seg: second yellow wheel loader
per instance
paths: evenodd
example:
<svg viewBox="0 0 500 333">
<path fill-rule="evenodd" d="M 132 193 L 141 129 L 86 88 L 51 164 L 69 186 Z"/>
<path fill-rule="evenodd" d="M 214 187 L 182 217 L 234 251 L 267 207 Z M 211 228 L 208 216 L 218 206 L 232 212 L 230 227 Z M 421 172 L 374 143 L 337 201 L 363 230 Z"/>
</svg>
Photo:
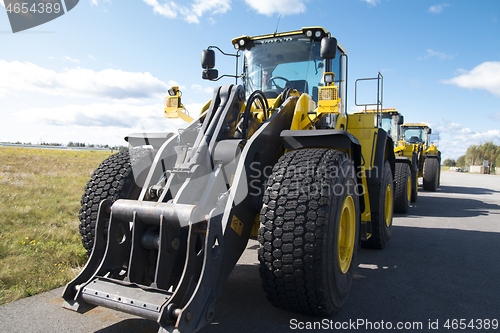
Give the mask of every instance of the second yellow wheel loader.
<svg viewBox="0 0 500 333">
<path fill-rule="evenodd" d="M 441 153 L 430 139 L 430 136 L 432 132 L 430 127 L 424 123 L 409 123 L 403 125 L 401 128 L 404 145 L 412 146 L 413 151 L 417 153 L 419 157 L 419 177 L 423 177 L 423 189 L 427 191 L 436 191 L 440 184 L 441 157 Z"/>
<path fill-rule="evenodd" d="M 401 126 L 404 122 L 404 116 L 395 109 L 384 109 L 380 111 L 381 117 L 381 126 L 393 140 L 394 144 L 395 161 L 394 184 L 394 212 L 399 213 L 407 213 L 410 207 L 410 202 L 415 202 L 417 197 L 418 185 L 418 155 L 413 149 L 414 147 L 410 145 L 407 148 L 404 141 L 401 141 Z M 360 112 L 356 112 L 355 115 L 377 113 L 377 110 L 370 109 Z"/>
<path fill-rule="evenodd" d="M 141 316 L 159 322 L 161 332 L 196 332 L 213 319 L 216 301 L 220 295 L 225 282 L 246 246 L 253 231 L 258 229 L 260 272 L 267 297 L 276 306 L 296 312 L 324 316 L 335 314 L 345 302 L 351 288 L 358 243 L 374 248 L 383 248 L 390 240 L 392 223 L 395 161 L 393 141 L 381 127 L 381 112 L 364 115 L 349 115 L 346 111 L 347 52 L 326 29 L 315 27 L 295 31 L 253 37 L 243 36 L 233 40 L 236 61 L 242 60 L 242 73 L 231 75 L 237 83 L 217 87 L 199 116 L 176 134 L 133 134 L 126 137 L 131 146 L 129 154 L 111 157 L 96 170 L 82 198 L 81 231 L 87 246 L 92 245 L 89 261 L 81 273 L 67 285 L 63 295 L 66 308 L 82 311 L 91 306 L 103 306 Z M 219 80 L 215 64 L 215 46 L 202 51 L 203 78 Z M 180 116 L 184 113 L 178 89 L 172 89 L 167 98 L 165 116 Z M 382 110 L 381 93 L 377 93 L 376 109 Z M 374 79 L 381 89 L 382 78 L 380 74 Z"/>
</svg>

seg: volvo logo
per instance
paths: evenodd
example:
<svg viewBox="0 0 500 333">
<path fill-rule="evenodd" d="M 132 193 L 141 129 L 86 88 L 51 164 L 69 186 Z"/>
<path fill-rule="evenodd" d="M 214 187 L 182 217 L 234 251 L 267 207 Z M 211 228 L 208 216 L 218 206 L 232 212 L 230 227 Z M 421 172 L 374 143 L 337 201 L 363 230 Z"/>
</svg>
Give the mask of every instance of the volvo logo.
<svg viewBox="0 0 500 333">
<path fill-rule="evenodd" d="M 279 38 L 264 40 L 263 39 L 262 44 L 270 44 L 275 43 L 288 42 L 292 41 L 292 39 L 291 37 L 287 37 L 285 38 Z"/>
</svg>

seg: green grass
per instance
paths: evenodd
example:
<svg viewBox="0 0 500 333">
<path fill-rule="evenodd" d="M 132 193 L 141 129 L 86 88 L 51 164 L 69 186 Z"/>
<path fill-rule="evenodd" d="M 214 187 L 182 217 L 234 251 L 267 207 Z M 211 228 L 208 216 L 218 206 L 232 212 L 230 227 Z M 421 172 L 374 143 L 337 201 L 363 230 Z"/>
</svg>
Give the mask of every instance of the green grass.
<svg viewBox="0 0 500 333">
<path fill-rule="evenodd" d="M 71 280 L 81 269 L 88 258 L 81 244 L 78 230 L 80 201 L 85 185 L 93 171 L 111 153 L 103 151 L 72 151 L 0 147 L 0 305 L 62 286 Z"/>
</svg>

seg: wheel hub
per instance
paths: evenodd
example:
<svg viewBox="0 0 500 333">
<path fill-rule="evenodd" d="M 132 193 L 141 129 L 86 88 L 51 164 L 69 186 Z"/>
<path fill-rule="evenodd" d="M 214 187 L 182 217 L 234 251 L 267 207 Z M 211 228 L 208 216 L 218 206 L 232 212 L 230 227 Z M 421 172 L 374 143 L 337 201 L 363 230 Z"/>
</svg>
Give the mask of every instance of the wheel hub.
<svg viewBox="0 0 500 333">
<path fill-rule="evenodd" d="M 356 223 L 354 201 L 352 196 L 347 196 L 344 201 L 342 207 L 339 224 L 337 249 L 339 269 L 344 275 L 349 269 L 353 254 L 355 238 Z"/>
<path fill-rule="evenodd" d="M 385 199 L 385 222 L 387 227 L 391 226 L 392 216 L 393 207 L 392 192 L 392 187 L 389 183 L 386 188 Z"/>
</svg>

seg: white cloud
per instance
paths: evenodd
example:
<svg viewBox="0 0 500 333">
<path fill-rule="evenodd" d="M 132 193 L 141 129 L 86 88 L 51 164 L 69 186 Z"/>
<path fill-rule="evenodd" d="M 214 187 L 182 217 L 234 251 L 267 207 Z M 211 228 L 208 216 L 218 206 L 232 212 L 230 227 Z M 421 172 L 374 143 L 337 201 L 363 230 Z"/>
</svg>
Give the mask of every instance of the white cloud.
<svg viewBox="0 0 500 333">
<path fill-rule="evenodd" d="M 64 62 L 65 61 L 68 61 L 78 63 L 79 63 L 81 62 L 77 59 L 73 59 L 68 56 L 67 56 L 63 57 Z"/>
<path fill-rule="evenodd" d="M 442 12 L 445 8 L 450 6 L 449 4 L 445 3 L 443 4 L 435 5 L 430 7 L 428 11 L 433 14 L 438 14 Z"/>
<path fill-rule="evenodd" d="M 450 158 L 456 159 L 460 156 L 465 154 L 468 147 L 474 144 L 478 145 L 488 141 L 492 141 L 500 144 L 500 130 L 497 129 L 484 131 L 477 131 L 446 119 L 443 119 L 443 121 L 439 123 L 429 123 L 429 126 L 432 128 L 433 134 L 439 134 L 439 149 L 443 155 L 443 159 Z"/>
<path fill-rule="evenodd" d="M 206 12 L 210 11 L 214 14 L 223 14 L 232 8 L 230 7 L 231 0 L 195 0 L 192 5 L 192 9 L 196 16 L 200 17 Z"/>
<path fill-rule="evenodd" d="M 144 0 L 145 3 L 153 7 L 155 13 L 164 16 L 168 18 L 175 18 L 177 15 L 177 4 L 172 1 L 160 5 L 157 0 Z"/>
<path fill-rule="evenodd" d="M 88 58 L 94 61 L 97 61 L 95 57 L 91 55 L 87 55 Z"/>
<path fill-rule="evenodd" d="M 194 0 L 191 4 L 185 5 L 181 5 L 171 0 L 142 0 L 147 4 L 152 7 L 155 13 L 170 19 L 181 17 L 189 23 L 199 24 L 200 18 L 207 14 L 212 15 L 225 13 L 231 9 L 231 0 Z M 260 14 L 270 16 L 274 14 L 287 15 L 302 13 L 306 11 L 306 3 L 311 0 L 245 0 L 246 3 Z M 378 4 L 380 0 L 362 0 L 374 5 Z M 213 25 L 216 21 L 211 17 L 208 17 L 208 22 Z"/>
<path fill-rule="evenodd" d="M 147 4 L 153 7 L 154 12 L 165 17 L 170 19 L 177 18 L 178 15 L 184 18 L 188 22 L 198 24 L 200 19 L 205 13 L 216 14 L 223 14 L 231 9 L 231 0 L 196 0 L 189 6 L 179 5 L 173 1 L 166 1 L 161 3 L 157 0 L 142 0 Z"/>
<path fill-rule="evenodd" d="M 15 132 L 29 133 L 33 138 L 29 138 L 24 135 L 22 140 L 27 141 L 42 137 L 45 141 L 66 143 L 70 141 L 90 143 L 116 144 L 127 145 L 123 139 L 127 134 L 138 132 L 176 132 L 180 128 L 185 127 L 187 123 L 179 119 L 167 119 L 163 117 L 163 104 L 159 103 L 148 105 L 134 105 L 123 103 L 110 104 L 106 103 L 95 103 L 87 105 L 70 105 L 54 108 L 31 108 L 16 113 L 14 122 Z M 17 137 L 15 133 L 2 133 L 16 140 Z"/>
<path fill-rule="evenodd" d="M 431 49 L 427 49 L 426 51 L 426 55 L 418 58 L 419 60 L 423 60 L 433 58 L 438 58 L 442 60 L 451 60 L 455 58 L 455 55 L 451 55 L 435 51 Z"/>
<path fill-rule="evenodd" d="M 205 87 L 201 85 L 197 84 L 192 84 L 191 87 L 191 89 L 197 93 L 200 93 L 213 94 L 214 90 L 214 87 L 209 86 L 205 86 Z"/>
<path fill-rule="evenodd" d="M 470 71 L 460 70 L 462 74 L 454 78 L 446 80 L 442 80 L 441 83 L 453 85 L 463 88 L 485 90 L 490 92 L 499 97 L 500 97 L 500 61 L 493 61 L 491 62 L 485 62 L 477 66 Z"/>
<path fill-rule="evenodd" d="M 361 0 L 364 1 L 373 6 L 375 6 L 380 3 L 380 0 Z"/>
<path fill-rule="evenodd" d="M 101 3 L 109 3 L 112 1 L 110 0 L 90 0 L 92 6 L 93 5 L 98 6 L 100 2 Z"/>
<path fill-rule="evenodd" d="M 4 0 L 0 0 L 0 4 L 5 7 Z"/>
<path fill-rule="evenodd" d="M 193 118 L 196 119 L 201 113 L 202 108 L 207 104 L 205 103 L 191 103 L 189 104 L 185 104 L 184 106 L 186 111 L 185 112 Z M 185 128 L 185 124 L 181 126 Z"/>
<path fill-rule="evenodd" d="M 302 13 L 306 11 L 306 7 L 305 3 L 309 0 L 245 0 L 245 2 L 259 13 L 265 15 L 270 16 L 274 14 L 286 15 L 290 15 Z"/>
<path fill-rule="evenodd" d="M 121 70 L 107 69 L 98 72 L 80 67 L 59 72 L 43 68 L 31 63 L 22 63 L 17 61 L 9 62 L 0 59 L 0 94 L 7 95 L 35 92 L 42 93 L 48 95 L 87 98 L 102 98 L 116 100 L 138 101 L 150 98 L 163 98 L 169 87 L 163 82 L 149 73 L 126 72 Z"/>
<path fill-rule="evenodd" d="M 169 86 L 177 86 L 178 88 L 179 84 L 175 81 L 173 80 L 169 80 L 168 83 Z"/>
<path fill-rule="evenodd" d="M 15 114 L 22 119 L 30 119 L 37 123 L 43 123 L 47 125 L 63 126 L 106 127 L 113 127 L 134 128 L 148 122 L 156 129 L 154 123 L 163 119 L 163 104 L 158 104 L 141 106 L 123 103 L 110 104 L 104 103 L 95 103 L 88 105 L 70 105 L 54 108 L 31 108 Z"/>
</svg>

